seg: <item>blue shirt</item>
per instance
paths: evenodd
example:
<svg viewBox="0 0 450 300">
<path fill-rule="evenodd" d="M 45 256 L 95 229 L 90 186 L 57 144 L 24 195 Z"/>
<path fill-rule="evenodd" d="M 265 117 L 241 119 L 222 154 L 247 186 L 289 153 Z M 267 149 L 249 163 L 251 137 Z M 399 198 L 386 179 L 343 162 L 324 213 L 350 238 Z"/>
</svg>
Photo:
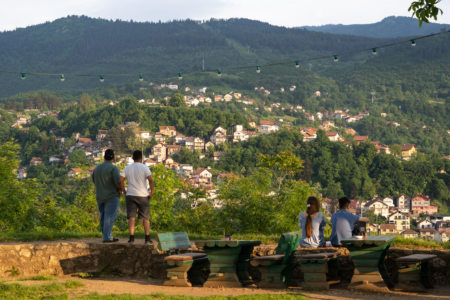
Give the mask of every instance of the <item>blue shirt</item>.
<svg viewBox="0 0 450 300">
<path fill-rule="evenodd" d="M 330 238 L 332 245 L 339 246 L 341 245 L 340 241 L 343 239 L 352 238 L 352 231 L 354 227 L 354 223 L 358 221 L 360 217 L 347 211 L 347 210 L 343 209 L 332 215 L 331 220 L 332 228 L 332 232 Z"/>
<path fill-rule="evenodd" d="M 325 218 L 321 212 L 319 212 L 316 218 L 312 218 L 312 233 L 311 237 L 307 237 L 306 232 L 306 225 L 307 217 L 304 216 L 304 212 L 301 212 L 299 216 L 299 226 L 302 231 L 302 237 L 299 243 L 301 247 L 308 248 L 314 248 L 321 247 L 324 242 L 324 235 L 323 233 L 326 222 Z"/>
</svg>

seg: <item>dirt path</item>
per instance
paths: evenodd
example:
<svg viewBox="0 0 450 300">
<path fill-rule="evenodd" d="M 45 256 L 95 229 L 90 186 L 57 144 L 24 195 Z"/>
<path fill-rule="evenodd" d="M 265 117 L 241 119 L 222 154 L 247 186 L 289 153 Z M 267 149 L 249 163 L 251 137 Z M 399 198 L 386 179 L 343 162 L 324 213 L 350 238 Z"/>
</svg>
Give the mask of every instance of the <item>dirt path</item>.
<svg viewBox="0 0 450 300">
<path fill-rule="evenodd" d="M 401 300 L 408 300 L 431 299 L 435 300 L 446 299 L 450 299 L 450 287 L 439 287 L 430 291 L 429 293 L 423 293 L 385 292 L 352 290 L 339 288 L 326 291 L 306 291 L 300 288 L 292 288 L 280 290 L 272 289 L 260 289 L 251 287 L 247 288 L 223 288 L 185 287 L 170 287 L 162 286 L 160 280 L 131 279 L 133 278 L 84 279 L 69 277 L 62 277 L 57 279 L 60 281 L 74 280 L 84 283 L 83 287 L 73 291 L 73 296 L 79 296 L 93 293 L 97 293 L 102 295 L 113 294 L 122 294 L 145 295 L 160 293 L 168 295 L 182 295 L 202 297 L 215 295 L 230 296 L 265 294 L 284 294 L 289 293 L 306 295 L 314 300 L 326 300 L 359 299 L 382 300 L 390 299 Z M 22 281 L 16 283 L 25 284 L 44 284 L 49 281 Z"/>
</svg>

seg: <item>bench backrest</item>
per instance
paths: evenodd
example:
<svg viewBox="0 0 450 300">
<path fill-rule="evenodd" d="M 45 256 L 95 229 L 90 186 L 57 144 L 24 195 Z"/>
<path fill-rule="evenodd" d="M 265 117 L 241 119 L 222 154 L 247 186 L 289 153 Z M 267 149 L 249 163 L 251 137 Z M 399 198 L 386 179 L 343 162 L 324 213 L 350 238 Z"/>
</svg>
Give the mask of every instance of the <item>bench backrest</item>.
<svg viewBox="0 0 450 300">
<path fill-rule="evenodd" d="M 301 233 L 300 231 L 296 231 L 296 232 L 283 233 L 280 238 L 278 245 L 276 249 L 276 254 L 285 254 L 285 256 L 282 263 L 286 263 L 294 252 L 297 247 L 298 247 L 299 241 L 301 237 Z"/>
<path fill-rule="evenodd" d="M 191 247 L 191 244 L 189 240 L 188 236 L 186 232 L 175 232 L 171 233 L 159 233 L 157 234 L 158 242 L 158 247 L 161 251 L 165 251 L 183 249 L 187 249 Z"/>
</svg>

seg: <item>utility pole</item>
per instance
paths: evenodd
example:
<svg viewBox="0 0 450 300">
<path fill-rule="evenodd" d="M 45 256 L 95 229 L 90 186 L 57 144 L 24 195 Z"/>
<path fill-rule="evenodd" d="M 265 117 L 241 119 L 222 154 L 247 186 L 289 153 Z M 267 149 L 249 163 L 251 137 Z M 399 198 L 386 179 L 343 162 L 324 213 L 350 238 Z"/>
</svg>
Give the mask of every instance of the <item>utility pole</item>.
<svg viewBox="0 0 450 300">
<path fill-rule="evenodd" d="M 205 59 L 203 54 L 202 63 L 202 71 L 205 71 Z"/>
</svg>

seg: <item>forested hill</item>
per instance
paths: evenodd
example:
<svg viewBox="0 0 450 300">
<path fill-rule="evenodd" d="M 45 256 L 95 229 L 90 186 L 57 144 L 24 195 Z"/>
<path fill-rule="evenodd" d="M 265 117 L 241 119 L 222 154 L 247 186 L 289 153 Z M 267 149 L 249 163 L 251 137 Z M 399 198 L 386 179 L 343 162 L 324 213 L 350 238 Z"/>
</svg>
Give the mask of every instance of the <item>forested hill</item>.
<svg viewBox="0 0 450 300">
<path fill-rule="evenodd" d="M 87 77 L 71 77 L 70 74 L 105 74 L 109 83 L 129 81 L 135 78 L 108 77 L 107 74 L 128 73 L 137 74 L 142 73 L 148 78 L 164 78 L 175 76 L 179 72 L 187 72 L 202 69 L 202 60 L 204 59 L 206 69 L 214 70 L 224 67 L 263 64 L 268 62 L 300 59 L 322 55 L 331 55 L 358 49 L 370 48 L 390 41 L 359 37 L 334 35 L 317 32 L 273 26 L 269 24 L 245 19 L 213 20 L 202 23 L 188 20 L 165 23 L 143 23 L 116 21 L 73 16 L 42 24 L 7 32 L 0 33 L 0 64 L 2 70 L 16 72 L 16 74 L 0 73 L 0 97 L 14 94 L 20 92 L 44 88 L 55 89 L 72 89 L 84 90 L 98 86 L 98 80 Z M 31 76 L 32 72 L 56 73 L 54 78 Z M 28 72 L 27 80 L 17 84 L 19 72 Z M 66 73 L 66 80 L 62 86 L 57 78 L 60 73 Z"/>
<path fill-rule="evenodd" d="M 350 25 L 334 24 L 330 24 L 319 26 L 304 26 L 299 28 L 313 31 L 337 34 L 343 34 L 379 38 L 385 38 L 406 37 L 424 35 L 440 32 L 442 30 L 450 30 L 450 24 L 428 23 L 423 23 L 421 27 L 418 26 L 418 19 L 407 17 L 398 17 L 392 16 L 383 19 L 382 21 L 370 24 L 354 24 Z"/>
</svg>

